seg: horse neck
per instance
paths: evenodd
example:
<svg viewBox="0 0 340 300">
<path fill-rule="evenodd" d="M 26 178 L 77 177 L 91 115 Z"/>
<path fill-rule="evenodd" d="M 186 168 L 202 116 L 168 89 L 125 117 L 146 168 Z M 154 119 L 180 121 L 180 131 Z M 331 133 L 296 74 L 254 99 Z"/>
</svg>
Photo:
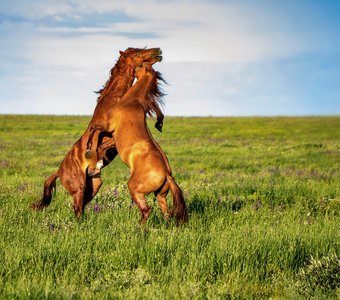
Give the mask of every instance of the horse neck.
<svg viewBox="0 0 340 300">
<path fill-rule="evenodd" d="M 152 76 L 148 75 L 143 75 L 145 76 L 140 77 L 134 85 L 129 89 L 128 96 L 129 96 L 127 100 L 130 102 L 136 101 L 138 98 L 138 101 L 141 101 L 141 99 L 144 99 L 145 95 L 146 92 L 152 79 Z M 128 101 L 124 101 L 125 103 Z"/>
<path fill-rule="evenodd" d="M 123 97 L 124 95 L 133 84 L 134 76 L 134 68 L 124 63 L 125 62 L 118 61 L 114 68 L 111 72 L 111 76 L 105 87 L 101 93 L 100 97 L 98 99 L 99 102 L 103 97 L 108 96 L 108 98 L 116 97 L 119 98 Z"/>
</svg>

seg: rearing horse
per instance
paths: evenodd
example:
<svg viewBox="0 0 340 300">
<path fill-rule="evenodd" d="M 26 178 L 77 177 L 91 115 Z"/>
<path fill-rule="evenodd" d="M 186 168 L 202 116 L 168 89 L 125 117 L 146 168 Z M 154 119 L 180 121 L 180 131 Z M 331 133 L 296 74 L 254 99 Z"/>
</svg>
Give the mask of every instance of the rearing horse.
<svg viewBox="0 0 340 300">
<path fill-rule="evenodd" d="M 94 118 L 100 118 L 100 112 L 105 111 L 105 107 L 110 105 L 110 102 L 116 102 L 123 97 L 123 96 L 132 85 L 135 77 L 134 71 L 136 67 L 141 66 L 144 61 L 152 64 L 161 60 L 161 52 L 160 48 L 144 49 L 129 48 L 125 51 L 120 53 L 120 57 L 116 64 L 112 69 L 110 78 L 106 83 L 100 94 L 94 116 L 85 132 L 73 146 L 67 154 L 56 172 L 48 177 L 44 183 L 44 189 L 43 196 L 40 201 L 31 204 L 31 208 L 37 210 L 41 210 L 48 206 L 52 199 L 52 191 L 55 187 L 58 176 L 62 184 L 68 191 L 73 198 L 74 214 L 79 217 L 83 212 L 86 204 L 90 202 L 97 193 L 102 184 L 101 176 L 89 176 L 89 169 L 94 169 L 99 157 L 103 158 L 103 163 L 105 167 L 109 163 L 117 156 L 117 151 L 113 144 L 113 140 L 111 136 L 107 136 L 100 134 L 92 136 L 96 144 L 102 144 L 107 146 L 102 148 L 90 159 L 86 159 L 85 154 L 87 147 L 87 143 L 89 139 Z"/>
<path fill-rule="evenodd" d="M 117 104 L 112 106 L 106 113 L 107 115 L 103 121 L 95 124 L 94 128 L 101 128 L 102 132 L 112 133 L 115 141 L 116 148 L 120 157 L 123 161 L 130 169 L 131 174 L 128 185 L 132 198 L 138 206 L 142 215 L 141 223 L 145 223 L 149 216 L 151 209 L 147 204 L 144 195 L 154 192 L 159 205 L 166 220 L 169 215 L 166 198 L 167 194 L 170 188 L 173 196 L 173 211 L 170 215 L 174 215 L 178 223 L 187 222 L 187 211 L 182 191 L 173 178 L 168 159 L 157 142 L 153 138 L 147 126 L 146 119 L 146 113 L 158 110 L 158 103 L 162 95 L 158 87 L 158 80 L 161 78 L 159 73 L 154 71 L 150 64 L 144 63 L 142 67 L 137 67 L 135 73 L 137 81 L 129 90 Z"/>
<path fill-rule="evenodd" d="M 100 146 L 99 151 L 108 148 L 112 147 L 114 144 L 113 138 L 105 143 L 98 143 L 96 148 L 92 150 L 93 141 L 93 137 L 96 132 L 102 130 L 109 121 L 107 112 L 111 110 L 120 100 L 126 92 L 133 84 L 135 68 L 146 62 L 151 64 L 151 65 L 158 61 L 161 61 L 162 57 L 161 58 L 162 51 L 158 49 L 158 55 L 154 57 L 154 60 L 149 60 L 143 59 L 141 50 L 133 57 L 133 63 L 129 62 L 130 55 L 128 54 L 136 49 L 130 48 L 123 52 L 121 52 L 121 58 L 126 58 L 123 64 L 118 61 L 114 69 L 116 74 L 111 73 L 111 77 L 114 76 L 119 78 L 123 75 L 124 80 L 119 80 L 119 86 L 114 87 L 114 82 L 109 84 L 107 83 L 105 88 L 101 92 L 100 96 L 92 118 L 89 125 L 89 135 L 87 143 L 87 149 L 84 156 L 89 159 L 93 156 L 93 150 L 97 151 L 97 147 Z M 164 116 L 156 102 L 151 111 L 147 110 L 148 115 L 157 115 L 157 121 L 154 126 L 162 133 L 162 129 Z M 95 174 L 101 171 L 97 167 L 94 174 Z M 136 61 L 136 57 L 140 59 Z M 129 67 L 125 68 L 127 64 Z"/>
</svg>

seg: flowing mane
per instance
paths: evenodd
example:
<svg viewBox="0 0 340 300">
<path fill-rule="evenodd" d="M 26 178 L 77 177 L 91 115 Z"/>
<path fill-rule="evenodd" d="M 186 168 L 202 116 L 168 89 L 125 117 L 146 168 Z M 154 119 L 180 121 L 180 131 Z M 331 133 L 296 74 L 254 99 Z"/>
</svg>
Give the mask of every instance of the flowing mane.
<svg viewBox="0 0 340 300">
<path fill-rule="evenodd" d="M 117 81 L 117 78 L 121 78 L 117 75 L 120 74 L 126 74 L 129 72 L 128 69 L 125 64 L 124 58 L 121 56 L 114 66 L 110 71 L 110 76 L 103 87 L 98 91 L 95 92 L 99 95 L 96 102 L 98 102 L 103 99 L 103 98 L 110 90 L 114 90 L 117 85 L 118 85 L 119 81 Z"/>
<path fill-rule="evenodd" d="M 110 71 L 110 76 L 103 87 L 98 91 L 95 93 L 99 94 L 97 101 L 98 102 L 111 90 L 115 89 L 119 82 L 120 81 L 115 81 L 115 79 L 119 78 L 118 75 L 126 74 L 128 75 L 132 75 L 134 71 L 126 65 L 126 58 L 137 53 L 144 50 L 149 51 L 145 48 L 141 49 L 131 47 L 127 49 L 124 52 L 120 51 L 120 56 L 118 60 L 114 66 Z M 161 53 L 160 49 L 158 49 L 157 55 L 160 55 Z"/>
<path fill-rule="evenodd" d="M 144 92 L 142 97 L 141 98 L 141 103 L 145 112 L 151 117 L 157 116 L 160 109 L 159 110 L 159 105 L 164 106 L 164 103 L 163 98 L 165 94 L 160 86 L 160 82 L 162 82 L 166 84 L 166 82 L 162 77 L 161 73 L 157 72 L 154 72 L 153 76 L 150 83 L 147 88 Z"/>
</svg>

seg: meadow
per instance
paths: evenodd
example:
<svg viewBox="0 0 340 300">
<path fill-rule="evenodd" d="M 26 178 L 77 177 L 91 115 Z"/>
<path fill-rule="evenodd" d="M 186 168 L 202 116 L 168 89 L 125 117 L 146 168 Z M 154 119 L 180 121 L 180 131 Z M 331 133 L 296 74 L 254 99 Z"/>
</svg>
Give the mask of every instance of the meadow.
<svg viewBox="0 0 340 300">
<path fill-rule="evenodd" d="M 177 182 L 183 189 L 189 213 L 189 223 L 178 227 L 174 222 L 165 223 L 159 208 L 151 195 L 147 199 L 152 208 L 151 216 L 145 226 L 138 225 L 140 217 L 137 207 L 132 205 L 127 186 L 130 171 L 118 158 L 102 171 L 103 186 L 80 220 L 75 219 L 72 208 L 72 200 L 58 180 L 56 193 L 50 206 L 43 212 L 32 212 L 27 206 L 41 197 L 45 178 L 56 170 L 68 150 L 84 131 L 90 118 L 77 116 L 34 116 L 0 115 L 0 299 L 267 299 L 336 299 L 340 297 L 340 249 L 339 245 L 340 195 L 340 117 L 310 117 L 198 118 L 166 117 L 163 134 L 156 131 L 150 121 L 150 127 L 155 137 L 167 154 Z"/>
</svg>

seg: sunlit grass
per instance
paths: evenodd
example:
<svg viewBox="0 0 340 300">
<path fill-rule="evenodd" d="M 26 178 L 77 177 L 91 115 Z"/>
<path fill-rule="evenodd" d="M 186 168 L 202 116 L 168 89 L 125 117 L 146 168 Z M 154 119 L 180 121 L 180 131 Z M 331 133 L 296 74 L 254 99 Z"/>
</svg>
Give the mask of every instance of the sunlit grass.
<svg viewBox="0 0 340 300">
<path fill-rule="evenodd" d="M 162 134 L 155 131 L 150 121 L 151 130 L 167 154 L 177 181 L 184 191 L 190 217 L 188 225 L 178 227 L 172 222 L 166 224 L 158 207 L 150 195 L 147 200 L 153 209 L 150 219 L 143 228 L 138 223 L 140 216 L 136 206 L 132 205 L 126 184 L 129 177 L 128 170 L 118 158 L 103 171 L 104 184 L 98 195 L 87 208 L 82 220 L 74 219 L 70 197 L 58 181 L 56 194 L 47 210 L 38 214 L 28 209 L 28 204 L 40 198 L 44 179 L 56 170 L 67 151 L 85 130 L 90 117 L 20 116 L 0 116 L 0 298 L 36 299 L 87 298 L 91 299 L 112 298 L 144 299 L 223 298 L 279 298 L 296 299 L 314 296 L 327 299 L 339 297 L 339 283 L 323 285 L 318 281 L 318 269 L 314 267 L 311 277 L 302 276 L 313 260 L 327 261 L 329 257 L 336 257 L 330 264 L 334 273 L 340 252 L 339 244 L 340 178 L 340 117 L 280 118 L 166 118 Z M 333 280 L 325 271 L 320 276 Z M 312 284 L 300 282 L 312 278 Z"/>
</svg>

